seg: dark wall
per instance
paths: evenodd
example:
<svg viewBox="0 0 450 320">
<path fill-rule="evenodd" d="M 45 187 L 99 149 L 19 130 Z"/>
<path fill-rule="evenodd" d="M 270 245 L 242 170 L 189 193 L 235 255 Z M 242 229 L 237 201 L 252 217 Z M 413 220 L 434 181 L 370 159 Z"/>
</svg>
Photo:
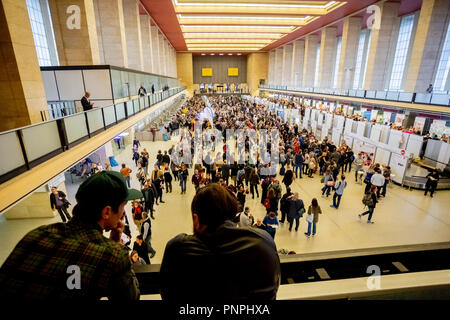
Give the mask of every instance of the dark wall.
<svg viewBox="0 0 450 320">
<path fill-rule="evenodd" d="M 247 56 L 225 56 L 193 56 L 193 79 L 195 84 L 206 83 L 247 83 Z M 202 77 L 201 72 L 202 68 L 212 68 L 212 77 Z M 239 76 L 229 77 L 228 74 L 228 68 L 239 68 Z"/>
</svg>

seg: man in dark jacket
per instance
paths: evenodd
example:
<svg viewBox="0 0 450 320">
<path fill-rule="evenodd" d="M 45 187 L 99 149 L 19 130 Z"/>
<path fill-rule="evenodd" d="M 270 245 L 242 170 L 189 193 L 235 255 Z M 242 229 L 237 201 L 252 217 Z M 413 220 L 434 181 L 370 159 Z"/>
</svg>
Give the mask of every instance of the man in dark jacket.
<svg viewBox="0 0 450 320">
<path fill-rule="evenodd" d="M 71 217 L 67 209 L 69 205 L 70 204 L 66 198 L 66 194 L 64 192 L 60 191 L 57 190 L 57 187 L 52 187 L 51 190 L 50 199 L 51 209 L 53 210 L 57 210 L 60 215 L 63 222 L 65 222 L 71 219 Z"/>
<path fill-rule="evenodd" d="M 133 250 L 137 252 L 140 258 L 142 258 L 146 263 L 147 264 L 151 264 L 150 261 L 149 256 L 149 252 L 147 244 L 143 241 L 143 239 L 142 235 L 138 235 L 136 238 L 136 240 L 133 246 Z"/>
<path fill-rule="evenodd" d="M 82 96 L 81 102 L 83 109 L 83 111 L 87 111 L 93 109 L 93 103 L 88 100 L 90 96 L 90 93 L 88 92 L 87 91 L 83 97 Z"/>
<path fill-rule="evenodd" d="M 224 163 L 221 168 L 222 176 L 223 179 L 227 185 L 229 184 L 230 170 L 230 168 L 229 163 L 228 165 L 225 159 L 224 162 Z"/>
<path fill-rule="evenodd" d="M 167 301 L 199 301 L 256 300 L 275 300 L 280 282 L 280 262 L 275 243 L 268 233 L 256 228 L 239 228 L 231 220 L 236 216 L 238 205 L 236 198 L 226 189 L 217 184 L 211 184 L 198 191 L 192 202 L 191 207 L 194 230 L 194 235 L 181 234 L 169 241 L 165 250 L 160 270 L 161 288 L 161 297 Z M 239 272 L 244 266 L 253 272 L 251 276 L 244 272 Z"/>
</svg>

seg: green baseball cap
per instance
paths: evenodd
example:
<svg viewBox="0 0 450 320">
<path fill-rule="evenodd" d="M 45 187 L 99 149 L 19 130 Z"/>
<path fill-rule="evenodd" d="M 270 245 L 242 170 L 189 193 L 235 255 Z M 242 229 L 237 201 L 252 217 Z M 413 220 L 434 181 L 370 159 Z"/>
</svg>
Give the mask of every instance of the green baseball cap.
<svg viewBox="0 0 450 320">
<path fill-rule="evenodd" d="M 101 171 L 101 172 L 94 174 L 81 184 L 76 195 L 77 202 L 83 202 L 87 203 L 92 202 L 97 202 L 104 203 L 111 199 L 123 199 L 122 201 L 134 200 L 143 198 L 143 194 L 139 190 L 133 189 L 128 189 L 124 178 L 121 173 L 114 171 Z"/>
</svg>

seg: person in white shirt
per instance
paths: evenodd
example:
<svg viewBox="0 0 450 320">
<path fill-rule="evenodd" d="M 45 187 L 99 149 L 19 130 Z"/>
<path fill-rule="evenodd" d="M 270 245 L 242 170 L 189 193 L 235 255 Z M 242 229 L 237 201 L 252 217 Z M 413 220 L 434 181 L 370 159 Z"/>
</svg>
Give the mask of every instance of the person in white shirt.
<svg viewBox="0 0 450 320">
<path fill-rule="evenodd" d="M 381 174 L 381 172 L 380 168 L 377 167 L 373 170 L 375 170 L 375 174 L 371 177 L 371 184 L 377 186 L 377 197 L 379 200 L 380 196 L 381 187 L 384 186 L 385 181 L 385 177 Z"/>
<path fill-rule="evenodd" d="M 240 220 L 238 224 L 239 227 L 251 227 L 254 223 L 254 217 L 250 214 L 250 210 L 249 207 L 246 207 L 244 211 L 240 214 Z"/>
<path fill-rule="evenodd" d="M 329 206 L 336 209 L 338 209 L 338 208 L 340 204 L 341 198 L 345 189 L 347 185 L 347 182 L 345 181 L 345 177 L 343 174 L 340 181 L 336 183 L 335 187 L 335 192 L 333 196 L 333 204 Z"/>
</svg>

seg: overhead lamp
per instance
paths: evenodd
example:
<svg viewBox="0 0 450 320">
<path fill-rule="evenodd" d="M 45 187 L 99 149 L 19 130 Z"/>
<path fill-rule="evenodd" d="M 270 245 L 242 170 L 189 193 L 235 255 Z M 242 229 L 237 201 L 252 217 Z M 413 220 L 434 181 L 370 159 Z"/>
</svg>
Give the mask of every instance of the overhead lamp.
<svg viewBox="0 0 450 320">
<path fill-rule="evenodd" d="M 221 53 L 218 55 L 222 56 L 225 54 Z"/>
<path fill-rule="evenodd" d="M 307 20 L 311 18 L 311 16 L 300 17 L 296 17 L 266 16 L 207 16 L 203 15 L 193 16 L 185 16 L 181 14 L 178 14 L 178 18 L 181 19 L 230 19 L 237 20 L 235 19 L 246 20 L 286 20 L 299 21 L 303 21 Z"/>
<path fill-rule="evenodd" d="M 246 35 L 250 36 L 251 35 L 255 35 L 274 36 L 280 36 L 283 34 L 277 33 L 260 33 L 256 32 L 252 33 L 244 33 L 238 32 L 240 33 L 232 32 L 188 32 L 186 33 L 182 33 L 186 36 L 203 35 L 217 35 L 224 36 L 232 34 L 238 34 L 243 36 Z"/>
<path fill-rule="evenodd" d="M 237 53 L 238 56 L 243 55 L 241 53 Z"/>
<path fill-rule="evenodd" d="M 228 53 L 229 56 L 230 54 L 230 56 L 234 54 L 230 53 Z"/>
<path fill-rule="evenodd" d="M 253 3 L 209 3 L 211 2 L 205 3 L 180 3 L 176 0 L 174 0 L 176 6 L 201 6 L 206 7 L 210 6 L 227 7 L 264 7 L 287 8 L 310 8 L 325 9 L 337 2 L 335 1 L 331 1 L 324 5 L 317 5 L 295 4 L 263 4 L 257 3 L 259 4 Z"/>
<path fill-rule="evenodd" d="M 207 54 L 203 53 L 200 55 L 204 55 L 203 56 Z"/>
<path fill-rule="evenodd" d="M 214 53 L 209 54 L 212 56 L 213 56 L 216 54 Z"/>
</svg>

